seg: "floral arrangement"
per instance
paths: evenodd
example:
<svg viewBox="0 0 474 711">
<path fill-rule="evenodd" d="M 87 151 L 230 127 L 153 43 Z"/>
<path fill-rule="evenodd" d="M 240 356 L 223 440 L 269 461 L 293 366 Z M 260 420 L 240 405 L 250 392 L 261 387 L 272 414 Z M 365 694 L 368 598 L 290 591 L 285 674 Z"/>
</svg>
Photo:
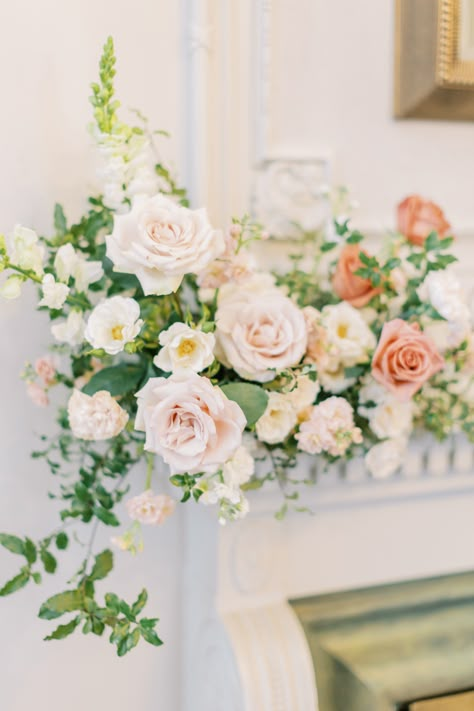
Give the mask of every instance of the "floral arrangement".
<svg viewBox="0 0 474 711">
<path fill-rule="evenodd" d="M 51 496 L 60 503 L 60 525 L 40 540 L 0 533 L 0 544 L 24 562 L 18 574 L 1 587 L 3 597 L 56 571 L 58 559 L 72 543 L 71 528 L 89 523 L 91 533 L 80 568 L 70 578 L 69 587 L 43 602 L 38 615 L 47 621 L 71 615 L 45 639 L 62 639 L 77 629 L 100 636 L 107 630 L 121 657 L 141 640 L 160 646 L 155 619 L 142 616 L 147 597 L 145 589 L 131 605 L 112 592 L 98 599 L 95 586 L 113 569 L 113 550 L 93 550 L 98 525 L 120 528 L 116 506 L 123 500 L 130 521 L 110 541 L 121 550 L 133 553 L 142 550 L 141 526 L 160 526 L 173 512 L 176 501 L 165 492 L 165 475 L 154 472 L 155 456 L 165 463 L 179 499 L 215 506 L 221 523 L 244 517 L 248 510 L 247 491 L 276 480 L 283 491 L 279 519 L 290 508 L 298 509 L 296 479 L 290 475 L 302 455 L 313 455 L 329 463 L 362 455 L 373 477 L 389 477 L 400 467 L 410 434 L 416 427 L 431 431 L 440 439 L 462 429 L 474 441 L 474 340 L 469 310 L 451 269 L 449 225 L 439 207 L 414 195 L 398 206 L 398 228 L 372 254 L 339 205 L 329 226 L 308 236 L 286 273 L 270 273 L 257 268 L 250 245 L 269 236 L 246 215 L 223 232 L 211 226 L 205 209 L 190 209 L 186 195 L 157 156 L 154 134 L 138 112 L 138 125 L 130 126 L 118 118 L 113 82 L 115 60 L 112 39 L 107 40 L 101 60 L 99 83 L 91 85 L 94 120 L 90 133 L 99 150 L 101 187 L 81 221 L 71 225 L 58 204 L 54 212 L 54 233 L 46 238 L 21 225 L 0 242 L 1 296 L 16 299 L 27 281 L 36 283 L 39 293 L 38 309 L 49 313 L 54 341 L 50 354 L 27 366 L 23 375 L 29 395 L 38 406 L 48 407 L 50 390 L 60 388 L 65 405 L 58 411 L 58 431 L 32 456 L 46 460 L 57 483 Z M 129 478 L 141 476 L 135 465 L 144 459 L 147 465 L 142 494 L 128 499 Z"/>
</svg>

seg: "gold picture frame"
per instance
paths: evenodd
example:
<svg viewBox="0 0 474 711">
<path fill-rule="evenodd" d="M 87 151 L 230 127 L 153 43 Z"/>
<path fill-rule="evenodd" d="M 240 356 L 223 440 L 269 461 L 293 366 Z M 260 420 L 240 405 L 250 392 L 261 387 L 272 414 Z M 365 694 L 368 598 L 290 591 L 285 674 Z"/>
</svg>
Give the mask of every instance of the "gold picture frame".
<svg viewBox="0 0 474 711">
<path fill-rule="evenodd" d="M 474 120 L 474 0 L 396 0 L 395 37 L 395 86 L 394 109 L 397 118 L 411 118 L 461 120 Z"/>
</svg>

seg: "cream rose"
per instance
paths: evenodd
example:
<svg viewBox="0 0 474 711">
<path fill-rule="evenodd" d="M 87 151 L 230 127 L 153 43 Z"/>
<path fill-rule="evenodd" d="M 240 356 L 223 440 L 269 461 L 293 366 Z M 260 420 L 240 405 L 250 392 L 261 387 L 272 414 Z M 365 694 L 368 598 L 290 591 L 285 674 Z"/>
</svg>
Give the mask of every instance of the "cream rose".
<svg viewBox="0 0 474 711">
<path fill-rule="evenodd" d="M 109 439 L 118 435 L 124 428 L 128 420 L 128 414 L 120 406 L 108 391 L 99 391 L 90 397 L 76 389 L 68 402 L 68 413 L 69 423 L 74 436 L 80 439 L 97 441 Z"/>
<path fill-rule="evenodd" d="M 211 227 L 205 209 L 193 210 L 183 207 L 161 194 L 151 198 L 136 198 L 129 213 L 114 216 L 114 231 L 106 238 L 107 248 L 107 255 L 113 263 L 115 271 L 136 274 L 146 295 L 153 294 L 160 295 L 172 293 L 178 289 L 185 274 L 191 273 L 196 274 L 200 272 L 225 250 L 223 235 Z"/>
<path fill-rule="evenodd" d="M 204 333 L 198 329 L 194 329 L 178 321 L 165 331 L 160 333 L 159 342 L 162 347 L 158 354 L 154 359 L 154 364 L 163 371 L 176 373 L 199 372 L 210 366 L 214 359 L 215 336 L 211 333 Z"/>
<path fill-rule="evenodd" d="M 217 357 L 225 365 L 232 368 L 243 378 L 260 382 L 271 381 L 279 371 L 297 364 L 305 354 L 307 342 L 307 334 L 305 321 L 302 311 L 288 298 L 284 296 L 277 289 L 266 292 L 258 293 L 237 290 L 220 304 L 216 316 Z"/>
<path fill-rule="evenodd" d="M 160 525 L 174 512 L 176 503 L 172 498 L 166 495 L 156 495 L 150 489 L 128 500 L 125 505 L 130 518 L 146 525 Z"/>
<path fill-rule="evenodd" d="M 113 296 L 96 306 L 89 317 L 85 331 L 85 339 L 96 349 L 103 349 L 106 353 L 114 355 L 122 351 L 126 343 L 133 341 L 140 331 L 144 321 L 140 319 L 140 307 L 134 299 L 120 296 Z"/>
<path fill-rule="evenodd" d="M 145 449 L 162 456 L 173 474 L 186 472 L 192 474 L 203 472 L 211 473 L 219 470 L 228 459 L 232 457 L 242 442 L 242 433 L 246 424 L 246 419 L 240 407 L 226 397 L 220 388 L 211 384 L 210 380 L 193 373 L 184 378 L 175 374 L 167 378 L 153 378 L 137 393 L 138 405 L 135 428 L 146 433 Z"/>
</svg>

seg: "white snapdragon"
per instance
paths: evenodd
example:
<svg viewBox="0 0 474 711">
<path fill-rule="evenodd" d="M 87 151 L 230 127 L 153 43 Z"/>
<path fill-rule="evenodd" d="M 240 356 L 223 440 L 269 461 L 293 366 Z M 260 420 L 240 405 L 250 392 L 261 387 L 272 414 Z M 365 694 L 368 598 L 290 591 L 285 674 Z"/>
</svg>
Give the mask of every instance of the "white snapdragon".
<svg viewBox="0 0 474 711">
<path fill-rule="evenodd" d="M 81 312 L 77 311 L 71 311 L 66 320 L 52 325 L 51 331 L 56 340 L 63 343 L 66 343 L 72 347 L 82 344 L 84 337 L 85 323 Z"/>
<path fill-rule="evenodd" d="M 40 245 L 36 232 L 20 225 L 16 225 L 12 237 L 13 250 L 11 256 L 11 262 L 23 269 L 32 271 L 41 277 L 43 271 L 43 265 L 45 249 Z"/>
<path fill-rule="evenodd" d="M 120 296 L 113 296 L 99 304 L 95 307 L 89 317 L 85 331 L 85 339 L 96 349 L 102 349 L 111 356 L 123 351 L 126 344 L 134 340 L 140 331 L 144 321 L 140 318 L 140 307 L 134 299 Z"/>
<path fill-rule="evenodd" d="M 159 342 L 162 347 L 158 354 L 154 359 L 154 364 L 163 371 L 176 373 L 199 372 L 210 366 L 214 359 L 215 338 L 213 334 L 194 329 L 181 322 L 173 323 L 167 330 L 160 333 Z"/>
<path fill-rule="evenodd" d="M 67 283 L 72 276 L 75 281 L 75 286 L 78 291 L 85 292 L 90 284 L 94 283 L 100 280 L 104 273 L 101 261 L 91 261 L 87 260 L 75 250 L 71 244 L 67 244 L 60 247 L 56 254 L 54 265 L 56 273 L 60 281 Z"/>
<path fill-rule="evenodd" d="M 39 306 L 46 306 L 51 309 L 61 309 L 67 299 L 70 289 L 66 284 L 56 282 L 54 276 L 51 274 L 47 274 L 43 277 L 42 286 L 42 290 L 43 298 L 39 301 Z"/>
</svg>

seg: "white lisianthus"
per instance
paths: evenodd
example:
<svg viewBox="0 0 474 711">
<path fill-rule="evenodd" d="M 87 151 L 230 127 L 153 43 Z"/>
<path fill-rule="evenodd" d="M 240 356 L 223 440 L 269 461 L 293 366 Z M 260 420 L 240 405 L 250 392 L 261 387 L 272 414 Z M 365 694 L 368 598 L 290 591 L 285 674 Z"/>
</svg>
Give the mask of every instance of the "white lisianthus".
<svg viewBox="0 0 474 711">
<path fill-rule="evenodd" d="M 78 291 L 85 292 L 90 284 L 94 283 L 100 280 L 104 273 L 101 261 L 90 261 L 81 256 L 69 243 L 60 247 L 56 254 L 54 265 L 59 280 L 67 283 L 72 276 L 75 281 L 75 286 Z"/>
<path fill-rule="evenodd" d="M 77 311 L 71 311 L 66 320 L 52 325 L 51 330 L 54 337 L 60 342 L 66 343 L 73 347 L 82 344 L 84 337 L 85 323 L 81 312 Z"/>
<path fill-rule="evenodd" d="M 11 262 L 25 270 L 31 270 L 41 276 L 43 272 L 43 265 L 45 249 L 40 245 L 36 232 L 20 225 L 16 225 L 12 237 L 13 249 L 11 257 Z"/>
<path fill-rule="evenodd" d="M 212 228 L 205 209 L 193 210 L 184 207 L 162 195 L 157 195 L 152 198 L 139 197 L 135 200 L 131 209 L 127 214 L 115 215 L 113 233 L 106 238 L 107 248 L 107 255 L 113 263 L 115 271 L 136 274 L 146 295 L 154 294 L 161 295 L 172 293 L 178 289 L 184 276 L 189 273 L 198 274 L 225 250 L 224 239 L 222 233 Z"/>
<path fill-rule="evenodd" d="M 398 438 L 388 439 L 382 442 L 375 444 L 367 453 L 365 457 L 365 463 L 368 470 L 374 478 L 383 479 L 390 477 L 402 466 L 407 447 L 407 439 L 403 438 Z"/>
<path fill-rule="evenodd" d="M 39 306 L 46 306 L 51 309 L 61 309 L 67 299 L 70 289 L 66 284 L 56 282 L 52 274 L 47 274 L 43 277 L 42 288 L 43 298 L 39 301 Z"/>
<path fill-rule="evenodd" d="M 100 391 L 91 396 L 87 395 L 75 389 L 68 403 L 68 413 L 69 423 L 74 436 L 80 439 L 97 441 L 109 439 L 118 435 L 124 428 L 128 420 L 128 414 L 120 406 L 108 391 Z"/>
<path fill-rule="evenodd" d="M 194 329 L 181 322 L 176 322 L 166 330 L 160 333 L 159 342 L 162 347 L 158 354 L 154 359 L 154 364 L 163 371 L 176 373 L 199 372 L 210 366 L 214 359 L 215 338 L 213 334 Z"/>
<path fill-rule="evenodd" d="M 347 368 L 368 360 L 371 352 L 376 347 L 376 340 L 375 336 L 357 309 L 344 301 L 338 304 L 325 306 L 322 310 L 322 322 L 326 330 L 328 340 L 335 359 Z"/>
<path fill-rule="evenodd" d="M 5 282 L 1 285 L 0 290 L 0 296 L 8 300 L 13 300 L 19 298 L 21 294 L 21 291 L 24 280 L 24 278 L 14 275 L 7 278 Z"/>
<path fill-rule="evenodd" d="M 275 444 L 283 441 L 291 432 L 295 427 L 298 420 L 296 411 L 288 394 L 274 392 L 270 392 L 267 406 L 265 412 L 259 419 L 256 424 L 256 433 L 259 440 L 271 444 Z"/>
<path fill-rule="evenodd" d="M 226 485 L 237 490 L 242 485 L 248 482 L 255 472 L 255 463 L 254 459 L 245 447 L 241 446 L 237 450 L 231 459 L 224 464 L 222 471 L 223 478 Z"/>
<path fill-rule="evenodd" d="M 119 296 L 113 296 L 96 306 L 89 317 L 85 331 L 85 339 L 96 349 L 103 349 L 107 354 L 114 355 L 124 350 L 125 344 L 134 340 L 138 334 L 144 322 L 140 318 L 140 308 L 137 302 L 132 298 Z"/>
</svg>

